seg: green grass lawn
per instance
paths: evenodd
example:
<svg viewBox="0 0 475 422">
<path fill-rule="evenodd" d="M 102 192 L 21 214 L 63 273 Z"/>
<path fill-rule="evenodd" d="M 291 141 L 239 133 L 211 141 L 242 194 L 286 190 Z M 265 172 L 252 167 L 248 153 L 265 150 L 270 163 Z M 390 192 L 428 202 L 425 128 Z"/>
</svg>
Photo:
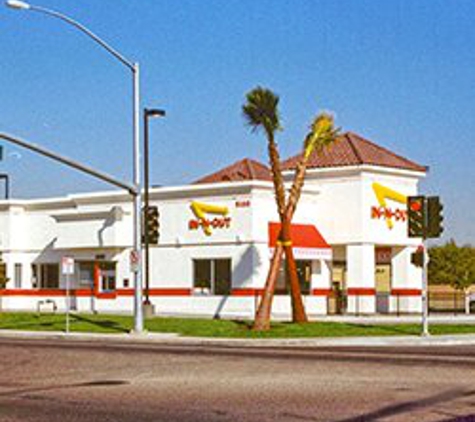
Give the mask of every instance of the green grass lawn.
<svg viewBox="0 0 475 422">
<path fill-rule="evenodd" d="M 420 335 L 420 324 L 392 324 L 370 325 L 329 322 L 314 322 L 298 325 L 285 322 L 274 322 L 270 331 L 261 333 L 252 331 L 250 321 L 196 319 L 156 317 L 145 321 L 146 329 L 150 332 L 175 333 L 184 336 L 213 337 L 222 338 L 301 338 L 324 337 L 369 336 Z M 0 330 L 56 331 L 61 332 L 65 330 L 65 314 L 44 314 L 12 312 L 0 313 Z M 70 319 L 70 331 L 75 332 L 108 333 L 128 333 L 133 326 L 133 318 L 129 316 L 80 314 L 71 314 Z M 431 324 L 430 328 L 431 334 L 462 334 L 475 333 L 475 325 L 461 324 Z"/>
</svg>

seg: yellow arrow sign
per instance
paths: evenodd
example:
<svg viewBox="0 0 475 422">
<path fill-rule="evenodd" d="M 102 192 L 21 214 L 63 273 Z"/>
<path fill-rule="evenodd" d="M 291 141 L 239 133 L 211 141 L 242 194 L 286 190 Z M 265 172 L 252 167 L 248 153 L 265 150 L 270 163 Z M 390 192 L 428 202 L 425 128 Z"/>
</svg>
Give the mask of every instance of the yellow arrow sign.
<svg viewBox="0 0 475 422">
<path fill-rule="evenodd" d="M 217 206 L 217 205 L 201 203 L 194 200 L 191 204 L 191 208 L 197 219 L 203 223 L 201 225 L 205 234 L 209 236 L 212 232 L 209 224 L 206 224 L 206 215 L 209 214 L 226 216 L 229 211 L 228 207 L 224 206 Z"/>
</svg>

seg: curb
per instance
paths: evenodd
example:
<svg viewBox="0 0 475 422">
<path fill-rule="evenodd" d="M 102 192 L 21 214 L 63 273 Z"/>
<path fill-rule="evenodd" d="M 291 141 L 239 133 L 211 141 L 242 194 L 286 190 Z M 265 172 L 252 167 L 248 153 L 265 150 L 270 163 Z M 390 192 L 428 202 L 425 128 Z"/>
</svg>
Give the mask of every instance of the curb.
<svg viewBox="0 0 475 422">
<path fill-rule="evenodd" d="M 178 334 L 172 333 L 114 334 L 78 333 L 48 332 L 15 331 L 11 330 L 0 330 L 0 338 L 9 339 L 34 340 L 54 340 L 70 342 L 102 342 L 119 344 L 142 345 L 195 346 L 231 347 L 250 348 L 304 348 L 327 347 L 385 347 L 410 346 L 421 347 L 467 345 L 475 345 L 475 334 L 441 335 L 424 337 L 408 336 L 364 337 L 298 338 L 278 339 L 246 339 L 224 338 L 182 337 Z"/>
</svg>

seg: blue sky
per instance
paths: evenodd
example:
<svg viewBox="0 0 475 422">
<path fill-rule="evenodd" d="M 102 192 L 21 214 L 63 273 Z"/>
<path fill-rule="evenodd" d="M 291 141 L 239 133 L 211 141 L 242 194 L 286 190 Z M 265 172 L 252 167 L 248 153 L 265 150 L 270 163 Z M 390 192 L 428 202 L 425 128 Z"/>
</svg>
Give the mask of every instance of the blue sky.
<svg viewBox="0 0 475 422">
<path fill-rule="evenodd" d="M 249 133 L 240 114 L 245 93 L 258 84 L 271 88 L 280 95 L 284 130 L 278 138 L 283 157 L 297 153 L 312 116 L 321 109 L 335 111 L 338 125 L 432 168 L 421 189 L 428 194 L 440 194 L 445 205 L 445 237 L 475 244 L 475 225 L 471 210 L 475 208 L 475 70 L 475 3 L 471 0 L 338 0 L 139 0 L 79 0 L 75 1 L 39 0 L 35 4 L 60 10 L 89 27 L 129 58 L 141 63 L 143 106 L 166 108 L 167 118 L 151 122 L 152 180 L 155 184 L 183 184 L 246 156 L 266 161 L 264 138 Z M 15 134 L 123 178 L 131 177 L 131 73 L 76 30 L 57 20 L 36 13 L 15 11 L 2 7 L 0 11 L 2 65 L 0 69 L 0 131 Z M 0 171 L 11 174 L 14 197 L 39 197 L 110 188 L 103 184 L 18 149 L 7 147 L 5 160 L 0 163 Z"/>
</svg>

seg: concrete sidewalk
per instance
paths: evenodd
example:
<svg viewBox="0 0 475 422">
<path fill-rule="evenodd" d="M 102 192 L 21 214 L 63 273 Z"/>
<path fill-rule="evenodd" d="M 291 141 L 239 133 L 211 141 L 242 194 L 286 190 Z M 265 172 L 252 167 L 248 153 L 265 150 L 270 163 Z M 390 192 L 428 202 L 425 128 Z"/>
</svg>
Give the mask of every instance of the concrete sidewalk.
<svg viewBox="0 0 475 422">
<path fill-rule="evenodd" d="M 195 337 L 184 337 L 171 333 L 147 333 L 139 335 L 129 334 L 68 333 L 58 332 L 39 332 L 4 330 L 0 330 L 0 339 L 45 340 L 50 340 L 99 343 L 149 345 L 212 346 L 250 348 L 288 348 L 339 347 L 362 346 L 366 347 L 397 346 L 417 346 L 428 347 L 432 346 L 475 345 L 475 334 L 441 335 L 424 337 L 418 336 L 347 337 L 317 338 L 260 339 L 215 338 Z"/>
</svg>

